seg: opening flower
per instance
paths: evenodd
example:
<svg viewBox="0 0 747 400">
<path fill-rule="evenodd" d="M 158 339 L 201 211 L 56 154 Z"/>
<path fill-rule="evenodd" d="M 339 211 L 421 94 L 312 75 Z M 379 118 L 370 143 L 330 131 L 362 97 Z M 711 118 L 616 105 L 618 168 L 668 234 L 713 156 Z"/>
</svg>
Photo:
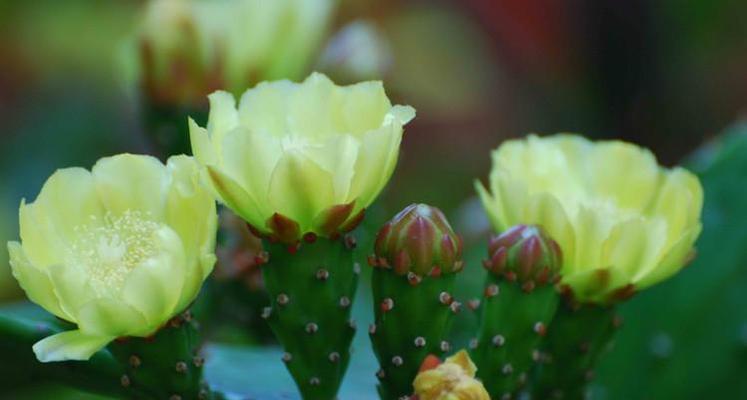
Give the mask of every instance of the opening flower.
<svg viewBox="0 0 747 400">
<path fill-rule="evenodd" d="M 84 360 L 119 336 L 149 336 L 178 312 L 182 312 L 196 297 L 203 281 L 213 269 L 217 217 L 215 203 L 210 193 L 198 184 L 199 168 L 189 156 L 176 156 L 169 159 L 166 166 L 150 156 L 124 154 L 99 160 L 90 172 L 81 168 L 60 169 L 47 180 L 36 200 L 29 204 L 22 203 L 19 212 L 21 242 L 8 242 L 13 273 L 30 299 L 61 319 L 77 324 L 78 329 L 47 337 L 34 345 L 33 349 L 39 361 Z"/>
<path fill-rule="evenodd" d="M 327 237 L 346 229 L 360 217 L 362 212 L 376 197 L 388 181 L 396 164 L 404 125 L 414 117 L 415 110 L 408 106 L 392 106 L 380 82 L 364 82 L 349 86 L 337 86 L 324 75 L 315 72 L 302 83 L 286 81 L 264 82 L 244 93 L 237 110 L 234 97 L 227 92 L 216 92 L 209 96 L 211 106 L 207 130 L 190 120 L 190 133 L 193 152 L 198 161 L 207 166 L 207 174 L 220 199 L 261 233 L 273 235 L 285 242 L 296 241 L 301 234 L 312 233 Z"/>
<path fill-rule="evenodd" d="M 701 230 L 700 216 L 703 198 L 702 188 L 696 176 L 680 167 L 669 169 L 660 167 L 650 151 L 618 140 L 593 142 L 579 136 L 565 134 L 541 138 L 532 135 L 525 139 L 507 141 L 492 153 L 493 166 L 490 176 L 490 192 L 477 182 L 476 187 L 491 221 L 499 232 L 518 224 L 537 224 L 543 226 L 563 251 L 562 282 L 570 288 L 575 298 L 581 301 L 602 303 L 620 299 L 663 280 L 680 270 L 692 255 L 693 245 Z"/>
<path fill-rule="evenodd" d="M 465 350 L 462 350 L 447 359 L 442 363 L 437 365 L 432 355 L 425 359 L 420 372 L 415 379 L 413 385 L 418 400 L 490 400 L 489 395 L 481 382 L 475 378 L 476 367 Z"/>
</svg>

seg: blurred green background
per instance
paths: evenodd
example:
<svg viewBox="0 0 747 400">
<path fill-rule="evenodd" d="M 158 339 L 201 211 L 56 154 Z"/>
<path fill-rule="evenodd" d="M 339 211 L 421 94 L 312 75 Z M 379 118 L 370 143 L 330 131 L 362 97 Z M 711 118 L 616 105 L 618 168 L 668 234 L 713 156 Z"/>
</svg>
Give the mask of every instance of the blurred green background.
<svg viewBox="0 0 747 400">
<path fill-rule="evenodd" d="M 578 132 L 594 138 L 619 138 L 650 147 L 665 166 L 685 162 L 702 176 L 706 193 L 705 226 L 697 262 L 671 281 L 633 299 L 624 308 L 627 324 L 618 341 L 618 351 L 608 357 L 594 385 L 594 399 L 747 398 L 747 201 L 747 128 L 739 123 L 747 109 L 747 1 L 732 0 L 341 0 L 325 38 L 308 70 L 317 69 L 344 83 L 362 75 L 382 78 L 393 102 L 415 106 L 419 115 L 407 128 L 398 169 L 367 223 L 364 236 L 399 209 L 412 202 L 425 202 L 441 207 L 467 240 L 469 272 L 460 288 L 465 295 L 483 279 L 478 264 L 489 227 L 473 194 L 473 180 L 485 178 L 490 168 L 489 151 L 505 139 L 529 133 Z M 100 157 L 122 152 L 157 153 L 142 121 L 138 95 L 125 69 L 126 43 L 137 27 L 145 1 L 41 0 L 29 2 L 0 0 L 0 207 L 0 240 L 17 238 L 17 207 L 21 198 L 34 199 L 45 179 L 58 167 L 90 166 Z M 8 302 L 21 296 L 10 275 L 5 247 L 0 245 L 0 298 Z M 378 34 L 373 42 L 349 40 L 350 27 L 363 21 Z M 337 47 L 347 45 L 356 48 L 359 65 L 334 58 Z M 465 314 L 455 327 L 455 337 L 465 343 L 474 318 Z M 369 317 L 364 281 L 359 308 L 363 319 Z M 345 399 L 357 390 L 373 393 L 373 389 L 347 384 Z M 371 385 L 374 366 L 368 371 L 350 371 L 351 379 L 363 372 Z M 241 354 L 221 348 L 215 352 L 230 358 Z M 34 392 L 23 396 L 42 399 L 47 395 Z M 356 343 L 366 353 L 366 337 Z M 188 135 L 185 119 L 180 133 Z M 368 359 L 353 365 L 369 366 Z"/>
</svg>

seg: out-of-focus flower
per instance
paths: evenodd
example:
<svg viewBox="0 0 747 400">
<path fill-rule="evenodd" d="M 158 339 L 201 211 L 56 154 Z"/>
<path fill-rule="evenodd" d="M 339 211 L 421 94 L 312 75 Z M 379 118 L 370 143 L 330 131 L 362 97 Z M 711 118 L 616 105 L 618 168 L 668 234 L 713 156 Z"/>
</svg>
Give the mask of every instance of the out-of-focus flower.
<svg viewBox="0 0 747 400">
<path fill-rule="evenodd" d="M 353 228 L 362 216 L 363 210 L 372 202 L 388 181 L 396 164 L 404 125 L 414 117 L 415 110 L 408 106 L 392 106 L 385 93 L 381 82 L 364 82 L 349 86 L 337 86 L 324 75 L 315 73 L 299 84 L 286 81 L 264 82 L 244 93 L 237 110 L 234 97 L 227 92 L 217 92 L 210 95 L 211 110 L 206 130 L 190 119 L 190 134 L 193 152 L 198 161 L 205 165 L 209 179 L 222 202 L 248 222 L 260 233 L 272 235 L 283 242 L 292 243 L 307 233 L 330 237 Z"/>
<path fill-rule="evenodd" d="M 153 157 L 124 154 L 99 160 L 90 172 L 81 168 L 58 169 L 46 182 L 36 200 L 29 204 L 22 203 L 19 212 L 21 242 L 8 242 L 13 273 L 30 299 L 58 317 L 76 324 L 78 329 L 53 335 L 36 343 L 33 348 L 39 361 L 84 360 L 116 338 L 126 336 L 144 337 L 153 333 L 173 316 L 186 308 L 197 295 L 203 281 L 212 270 L 215 259 L 214 253 L 217 218 L 215 203 L 210 193 L 199 184 L 199 167 L 189 156 L 173 156 L 165 166 Z"/>
<path fill-rule="evenodd" d="M 623 299 L 676 273 L 687 263 L 693 252 L 693 245 L 701 230 L 700 216 L 703 198 L 702 188 L 696 176 L 682 168 L 665 169 L 659 166 L 654 156 L 647 150 L 628 143 L 613 141 L 592 142 L 580 136 L 562 135 L 540 138 L 532 135 L 525 139 L 507 141 L 492 153 L 493 167 L 490 176 L 490 192 L 477 182 L 476 187 L 494 227 L 500 232 L 516 224 L 537 224 L 543 226 L 560 246 L 563 254 L 562 281 L 577 300 L 584 302 L 607 302 Z"/>
<path fill-rule="evenodd" d="M 193 105 L 203 100 L 205 95 L 218 88 L 225 88 L 236 93 L 259 81 L 284 78 L 300 79 L 308 70 L 325 36 L 336 1 L 332 0 L 231 0 L 209 1 L 185 0 L 153 0 L 147 5 L 142 23 L 135 37 L 136 43 L 126 55 L 124 61 L 134 73 L 134 77 L 152 99 L 162 102 Z"/>
<path fill-rule="evenodd" d="M 350 82 L 380 78 L 386 74 L 392 65 L 392 54 L 387 42 L 383 35 L 373 23 L 365 21 L 355 21 L 342 28 L 335 36 L 330 39 L 329 43 L 323 52 L 318 67 L 337 79 L 343 79 Z"/>
<path fill-rule="evenodd" d="M 435 269 L 439 272 L 450 273 L 460 271 L 463 267 L 461 238 L 454 232 L 445 216 L 438 208 L 422 204 L 412 204 L 404 209 L 382 227 L 377 236 L 375 244 L 375 254 L 384 265 L 393 268 L 396 273 L 401 275 L 410 272 L 420 276 L 431 273 Z"/>
<path fill-rule="evenodd" d="M 476 367 L 465 350 L 461 351 L 446 359 L 444 363 L 436 364 L 432 355 L 425 359 L 419 373 L 413 383 L 416 399 L 421 400 L 491 400 L 481 381 L 475 379 Z"/>
</svg>

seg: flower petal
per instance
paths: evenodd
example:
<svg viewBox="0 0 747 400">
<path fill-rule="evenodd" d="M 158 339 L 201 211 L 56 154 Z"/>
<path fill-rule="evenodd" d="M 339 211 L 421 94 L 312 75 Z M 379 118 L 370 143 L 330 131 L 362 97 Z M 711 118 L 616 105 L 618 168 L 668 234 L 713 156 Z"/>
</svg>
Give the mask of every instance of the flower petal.
<svg viewBox="0 0 747 400">
<path fill-rule="evenodd" d="M 149 325 L 143 315 L 131 306 L 121 301 L 105 298 L 93 300 L 82 306 L 79 311 L 78 316 L 78 325 L 80 330 L 85 333 L 91 335 L 122 337 L 123 336 L 145 336 L 153 332 L 159 326 Z"/>
<path fill-rule="evenodd" d="M 191 270 L 187 270 L 184 248 L 180 239 L 175 232 L 167 227 L 163 227 L 154 233 L 155 246 L 160 250 L 158 254 L 151 258 L 145 260 L 134 268 L 127 278 L 122 289 L 122 299 L 141 313 L 150 326 L 157 326 L 162 324 L 174 314 L 181 311 L 177 306 L 185 307 L 192 301 L 199 291 L 199 287 L 202 282 L 202 274 L 196 259 Z M 191 277 L 188 287 L 185 287 L 185 277 Z"/>
<path fill-rule="evenodd" d="M 299 223 L 302 232 L 307 232 L 311 227 L 312 222 L 315 216 L 330 206 L 334 204 L 334 193 L 332 176 L 321 168 L 315 163 L 299 152 L 295 151 L 284 152 L 284 154 L 273 173 L 270 184 L 269 193 L 273 208 L 279 213 Z"/>
<path fill-rule="evenodd" d="M 103 348 L 116 337 L 111 336 L 91 335 L 86 334 L 78 330 L 73 330 L 60 333 L 47 337 L 36 343 L 32 347 L 37 359 L 41 362 L 49 362 L 73 360 L 88 360 L 95 353 Z"/>
<path fill-rule="evenodd" d="M 217 165 L 219 162 L 219 157 L 209 136 L 207 129 L 201 127 L 191 118 L 189 118 L 189 131 L 191 147 L 194 157 L 200 161 L 200 163 L 207 165 Z"/>
<path fill-rule="evenodd" d="M 373 201 L 390 179 L 397 162 L 403 130 L 400 124 L 395 121 L 390 124 L 386 125 L 379 129 L 368 132 L 362 136 L 357 159 L 355 165 L 355 173 L 352 179 L 348 200 L 357 199 L 356 208 L 353 212 L 353 216 L 362 208 L 368 207 Z"/>
<path fill-rule="evenodd" d="M 88 272 L 83 270 L 77 265 L 71 265 L 63 264 L 49 267 L 49 276 L 54 288 L 55 293 L 59 296 L 61 308 L 71 317 L 70 322 L 76 322 L 79 311 L 83 305 L 95 299 L 96 295 L 89 283 L 89 279 Z"/>
<path fill-rule="evenodd" d="M 254 226 L 261 230 L 264 225 L 264 220 L 259 212 L 260 210 L 256 200 L 231 177 L 220 170 L 211 166 L 207 166 L 206 170 L 208 179 L 221 201 L 235 213 Z"/>
<path fill-rule="evenodd" d="M 20 243 L 12 241 L 7 244 L 12 273 L 24 290 L 28 298 L 56 316 L 69 321 L 75 321 L 72 317 L 62 309 L 60 302 L 55 292 L 54 286 L 46 272 L 35 267 L 28 259 Z"/>
<path fill-rule="evenodd" d="M 106 209 L 117 215 L 129 210 L 136 210 L 150 215 L 155 221 L 162 221 L 164 216 L 165 197 L 169 181 L 166 169 L 162 163 L 153 157 L 144 155 L 121 154 L 115 156 L 100 159 L 93 167 L 92 172 L 98 193 Z"/>
</svg>

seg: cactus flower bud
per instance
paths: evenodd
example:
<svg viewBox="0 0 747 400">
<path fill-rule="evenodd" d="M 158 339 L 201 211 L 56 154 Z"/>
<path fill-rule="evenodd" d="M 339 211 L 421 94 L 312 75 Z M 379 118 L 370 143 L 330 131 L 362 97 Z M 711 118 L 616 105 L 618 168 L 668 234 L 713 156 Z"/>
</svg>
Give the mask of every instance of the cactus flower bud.
<svg viewBox="0 0 747 400">
<path fill-rule="evenodd" d="M 652 152 L 634 145 L 618 141 L 591 141 L 579 136 L 565 134 L 540 138 L 531 134 L 527 139 L 505 141 L 492 155 L 493 162 L 489 190 L 478 183 L 476 187 L 486 211 L 496 230 L 501 231 L 518 224 L 539 224 L 546 230 L 563 250 L 562 284 L 577 301 L 584 303 L 610 304 L 623 299 L 635 292 L 664 280 L 679 271 L 691 258 L 694 243 L 701 231 L 701 214 L 703 191 L 697 177 L 685 169 L 677 167 L 670 169 L 659 166 Z"/>
<path fill-rule="evenodd" d="M 32 347 L 39 361 L 85 360 L 116 338 L 129 336 L 146 337 L 153 334 L 175 315 L 185 310 L 198 294 L 202 283 L 213 269 L 217 217 L 215 203 L 211 194 L 199 184 L 199 167 L 187 156 L 170 157 L 166 166 L 151 156 L 123 154 L 99 160 L 90 172 L 81 168 L 60 169 L 48 179 L 34 203 L 21 203 L 19 214 L 21 242 L 8 242 L 12 272 L 30 299 L 58 317 L 77 325 L 77 329 L 63 332 L 44 338 Z"/>
<path fill-rule="evenodd" d="M 562 264 L 562 253 L 560 248 L 544 229 L 536 225 L 518 225 L 511 228 L 500 235 L 492 237 L 488 245 L 489 259 L 484 262 L 485 267 L 493 273 L 510 281 L 518 281 L 526 291 L 530 291 L 537 285 L 543 285 L 547 283 L 554 283 L 558 278 L 558 273 Z"/>
<path fill-rule="evenodd" d="M 337 86 L 324 75 L 314 72 L 302 84 L 286 81 L 264 82 L 245 92 L 237 108 L 235 98 L 227 92 L 216 92 L 210 95 L 210 114 L 206 130 L 190 119 L 190 133 L 192 149 L 198 161 L 204 165 L 209 179 L 222 202 L 255 228 L 258 233 L 291 244 L 306 236 L 335 237 L 354 228 L 362 217 L 364 209 L 370 205 L 387 182 L 395 167 L 404 125 L 414 117 L 416 111 L 408 106 L 393 106 L 387 97 L 381 82 L 364 82 L 348 86 Z"/>
<path fill-rule="evenodd" d="M 462 350 L 447 359 L 443 363 L 436 365 L 437 361 L 431 356 L 425 359 L 421 367 L 421 371 L 414 380 L 413 385 L 418 400 L 489 400 L 490 398 L 484 386 L 479 380 L 475 379 L 476 367 L 465 350 Z"/>
<path fill-rule="evenodd" d="M 423 276 L 427 274 L 435 274 L 457 272 L 463 268 L 462 253 L 462 240 L 453 230 L 443 214 L 438 208 L 423 204 L 412 204 L 403 210 L 381 228 L 375 242 L 375 262 L 378 266 L 391 267 L 397 274 L 402 275 L 411 272 L 418 276 Z"/>
</svg>

